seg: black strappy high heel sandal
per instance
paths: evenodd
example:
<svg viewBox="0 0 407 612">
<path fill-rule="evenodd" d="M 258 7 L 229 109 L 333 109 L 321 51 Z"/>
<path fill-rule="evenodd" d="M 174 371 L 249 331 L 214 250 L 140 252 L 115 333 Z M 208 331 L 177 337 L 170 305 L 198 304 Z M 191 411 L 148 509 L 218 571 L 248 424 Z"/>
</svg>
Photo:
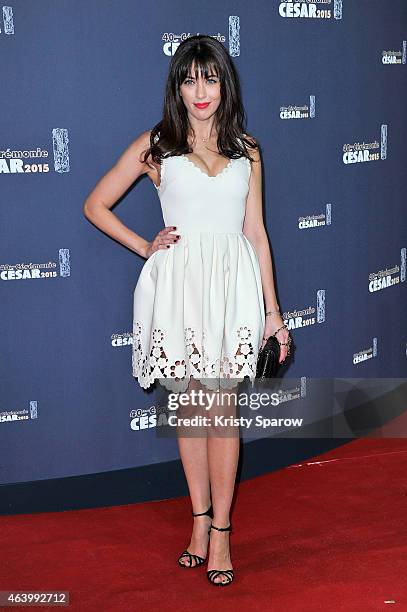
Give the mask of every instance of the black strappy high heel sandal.
<svg viewBox="0 0 407 612">
<path fill-rule="evenodd" d="M 178 559 L 178 562 L 181 567 L 190 568 L 197 567 L 201 565 L 205 562 L 206 558 L 204 558 L 198 555 L 190 553 L 186 548 Z M 213 509 L 211 504 L 210 508 L 206 512 L 200 513 L 196 513 L 192 512 L 193 517 L 207 515 L 212 519 L 213 517 Z M 181 558 L 182 559 L 186 557 L 190 558 L 189 559 L 189 564 L 181 562 Z M 209 528 L 208 534 L 210 534 L 210 530 Z"/>
<path fill-rule="evenodd" d="M 211 570 L 207 570 L 207 576 L 210 583 L 216 586 L 226 586 L 232 583 L 234 579 L 234 569 L 221 570 L 213 569 Z M 219 528 L 212 524 L 210 529 L 215 529 L 219 531 L 232 531 L 231 523 L 227 528 Z M 224 582 L 220 581 L 215 581 L 215 578 L 223 574 L 228 580 Z"/>
</svg>

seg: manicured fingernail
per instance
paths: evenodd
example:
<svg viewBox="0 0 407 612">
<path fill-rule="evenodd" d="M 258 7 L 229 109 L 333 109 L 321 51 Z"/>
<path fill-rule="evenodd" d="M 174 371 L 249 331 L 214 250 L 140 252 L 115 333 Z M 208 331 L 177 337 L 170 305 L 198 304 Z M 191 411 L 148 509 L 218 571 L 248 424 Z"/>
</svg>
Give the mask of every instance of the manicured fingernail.
<svg viewBox="0 0 407 612">
<path fill-rule="evenodd" d="M 168 243 L 167 248 L 170 248 L 170 245 Z"/>
</svg>

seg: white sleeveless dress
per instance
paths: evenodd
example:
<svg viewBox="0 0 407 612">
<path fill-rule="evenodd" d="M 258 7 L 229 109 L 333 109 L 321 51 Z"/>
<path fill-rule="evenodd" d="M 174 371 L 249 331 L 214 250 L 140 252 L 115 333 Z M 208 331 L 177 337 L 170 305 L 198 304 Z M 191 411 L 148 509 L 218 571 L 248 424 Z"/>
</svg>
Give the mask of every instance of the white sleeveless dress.
<svg viewBox="0 0 407 612">
<path fill-rule="evenodd" d="M 214 177 L 209 176 L 185 155 L 167 157 L 162 160 L 160 186 L 156 187 L 160 201 L 165 226 L 177 226 L 171 233 L 180 235 L 180 240 L 169 247 L 155 251 L 145 262 L 134 290 L 132 373 L 142 387 L 147 389 L 155 380 L 172 392 L 186 391 L 190 377 L 196 378 L 209 389 L 232 388 L 246 376 L 254 383 L 258 353 L 262 342 L 265 320 L 263 294 L 258 256 L 253 245 L 242 231 L 252 163 L 245 157 L 231 159 L 226 167 Z"/>
</svg>

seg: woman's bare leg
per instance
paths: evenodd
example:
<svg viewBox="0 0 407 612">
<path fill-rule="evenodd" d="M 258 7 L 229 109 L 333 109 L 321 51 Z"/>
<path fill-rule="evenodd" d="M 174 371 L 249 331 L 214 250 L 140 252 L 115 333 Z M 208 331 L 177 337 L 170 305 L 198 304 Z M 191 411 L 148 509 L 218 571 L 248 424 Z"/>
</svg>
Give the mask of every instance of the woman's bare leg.
<svg viewBox="0 0 407 612">
<path fill-rule="evenodd" d="M 188 486 L 192 508 L 195 513 L 205 512 L 211 506 L 207 446 L 207 437 L 205 428 L 203 427 L 192 432 L 190 427 L 177 427 L 177 436 L 179 451 Z M 191 539 L 187 548 L 189 552 L 205 558 L 206 556 L 209 538 L 208 532 L 211 521 L 209 516 L 193 517 L 193 527 Z M 177 416 L 191 417 L 196 414 L 203 414 L 207 412 L 201 407 L 194 406 L 188 407 L 182 406 L 177 409 Z M 187 392 L 193 389 L 198 390 L 202 387 L 199 381 L 191 378 L 188 387 Z M 189 557 L 184 557 L 181 561 L 184 565 L 189 565 Z M 196 565 L 194 560 L 191 565 Z"/>
<path fill-rule="evenodd" d="M 220 527 L 227 527 L 230 523 L 230 509 L 234 491 L 239 454 L 239 428 L 233 425 L 229 426 L 213 426 L 208 428 L 208 461 L 214 514 L 213 525 Z M 212 529 L 210 535 L 210 551 L 207 569 L 232 569 L 229 545 L 229 532 L 222 532 Z M 209 411 L 213 424 L 215 415 L 222 415 L 226 418 L 236 416 L 236 403 L 233 399 L 233 393 L 237 393 L 237 387 L 219 392 L 220 401 Z M 218 582 L 227 582 L 225 575 L 219 574 L 214 580 Z M 231 400 L 229 404 L 226 398 L 229 392 Z"/>
</svg>

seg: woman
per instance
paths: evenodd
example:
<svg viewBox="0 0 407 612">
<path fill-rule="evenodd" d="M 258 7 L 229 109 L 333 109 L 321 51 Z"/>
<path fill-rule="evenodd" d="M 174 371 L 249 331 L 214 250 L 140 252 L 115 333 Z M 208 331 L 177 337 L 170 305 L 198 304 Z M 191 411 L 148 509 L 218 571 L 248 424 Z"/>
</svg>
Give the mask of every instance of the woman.
<svg viewBox="0 0 407 612">
<path fill-rule="evenodd" d="M 289 353 L 290 337 L 280 314 L 275 292 L 270 250 L 262 216 L 262 174 L 259 148 L 254 138 L 243 133 L 244 113 L 236 70 L 224 46 L 212 37 L 197 34 L 181 43 L 171 61 L 167 82 L 162 120 L 152 129 L 144 132 L 126 149 L 112 169 L 100 180 L 85 202 L 84 211 L 87 218 L 108 234 L 147 260 L 142 269 L 134 293 L 133 347 L 132 355 L 133 374 L 145 389 L 157 379 L 166 389 L 189 392 L 203 388 L 234 387 L 247 376 L 254 381 L 258 352 L 271 334 L 275 334 L 281 346 L 280 363 Z M 180 428 L 178 434 L 180 454 L 190 493 L 194 522 L 190 544 L 177 560 L 182 567 L 197 567 L 205 561 L 210 540 L 207 574 L 211 584 L 229 585 L 234 577 L 228 538 L 231 528 L 229 516 L 235 481 L 240 439 L 235 428 L 229 427 L 219 435 L 219 429 L 209 423 L 206 436 L 193 437 Z M 141 174 L 147 174 L 157 188 L 165 224 L 152 241 L 145 240 L 123 224 L 109 209 Z M 223 409 L 222 394 L 211 408 L 213 414 L 235 415 L 236 405 Z"/>
</svg>

